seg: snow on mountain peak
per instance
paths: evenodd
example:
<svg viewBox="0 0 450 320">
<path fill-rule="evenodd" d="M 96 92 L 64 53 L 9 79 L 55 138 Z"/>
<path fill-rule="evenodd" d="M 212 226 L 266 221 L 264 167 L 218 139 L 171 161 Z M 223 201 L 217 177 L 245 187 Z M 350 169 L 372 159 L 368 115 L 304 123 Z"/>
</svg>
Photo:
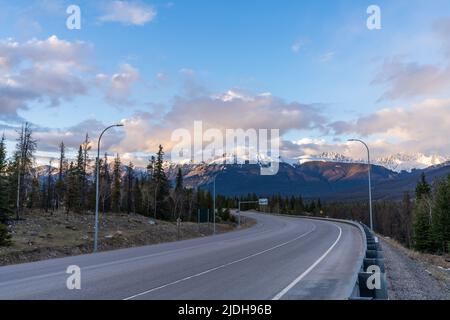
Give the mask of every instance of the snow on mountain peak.
<svg viewBox="0 0 450 320">
<path fill-rule="evenodd" d="M 406 171 L 410 172 L 414 169 L 422 169 L 447 163 L 450 161 L 450 156 L 431 155 L 427 155 L 420 153 L 409 154 L 403 153 L 399 153 L 391 155 L 372 159 L 372 164 L 376 164 L 397 172 Z M 366 163 L 367 159 L 354 159 L 338 153 L 332 152 L 326 152 L 319 155 L 313 155 L 303 156 L 299 158 L 299 163 L 301 164 L 314 161 L 333 162 L 358 163 Z"/>
</svg>

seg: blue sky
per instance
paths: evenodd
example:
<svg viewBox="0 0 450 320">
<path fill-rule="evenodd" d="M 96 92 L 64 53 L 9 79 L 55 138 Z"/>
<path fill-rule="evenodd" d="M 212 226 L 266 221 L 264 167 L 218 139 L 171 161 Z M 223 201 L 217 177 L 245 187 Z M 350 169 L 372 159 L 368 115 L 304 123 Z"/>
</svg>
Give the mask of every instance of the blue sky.
<svg viewBox="0 0 450 320">
<path fill-rule="evenodd" d="M 25 45 L 29 41 L 45 41 L 54 36 L 68 44 L 84 42 L 75 59 L 84 68 L 72 73 L 86 89 L 67 94 L 50 90 L 59 103 L 49 107 L 49 96 L 43 93 L 37 98 L 24 98 L 11 116 L 0 118 L 0 122 L 7 130 L 26 120 L 34 124 L 48 150 L 54 140 L 75 129 L 86 120 L 96 120 L 99 126 L 123 119 L 144 126 L 146 120 L 151 128 L 170 131 L 170 111 L 197 98 L 230 91 L 252 96 L 269 92 L 279 104 L 300 108 L 304 105 L 315 107 L 317 114 L 306 128 L 288 123 L 281 130 L 286 141 L 311 140 L 308 146 L 297 145 L 298 149 L 288 150 L 292 156 L 329 150 L 350 152 L 342 142 L 350 136 L 365 136 L 382 156 L 395 151 L 433 153 L 447 156 L 450 152 L 450 146 L 434 140 L 431 132 L 414 135 L 406 124 L 420 119 L 428 100 L 434 98 L 437 112 L 448 112 L 449 89 L 440 89 L 432 81 L 448 81 L 449 43 L 437 30 L 436 23 L 442 20 L 445 29 L 450 15 L 450 3 L 444 0 L 424 1 L 294 1 L 290 0 L 274 1 L 195 0 L 171 1 L 1 1 L 0 24 L 0 39 Z M 121 73 L 129 82 L 120 94 L 108 92 L 114 97 L 106 98 L 109 84 L 100 85 L 93 79 L 109 79 Z M 114 3 L 153 14 L 137 24 L 131 16 L 112 17 Z M 65 9 L 71 3 L 81 7 L 82 30 L 67 30 Z M 366 28 L 367 6 L 377 4 L 382 12 L 382 30 L 371 30 Z M 157 142 L 150 144 L 138 144 L 128 151 L 124 144 L 111 142 L 110 148 L 124 152 L 151 152 Z M 382 127 L 384 121 L 378 112 L 387 109 L 384 115 L 395 113 L 399 107 L 403 111 L 401 124 Z M 381 123 L 368 131 L 356 127 L 355 123 L 364 123 L 365 119 L 377 120 Z M 13 76 L 19 75 L 23 66 L 16 65 L 7 71 Z M 448 134 L 446 122 L 438 124 L 439 136 Z M 127 132 L 124 141 L 132 142 L 132 133 Z M 135 132 L 151 132 L 150 128 L 140 127 Z M 418 93 L 416 86 L 428 89 Z M 249 106 L 242 100 L 242 110 Z M 168 138 L 160 134 L 162 142 Z M 336 121 L 341 124 L 337 130 Z M 95 136 L 97 128 L 90 135 Z"/>
</svg>

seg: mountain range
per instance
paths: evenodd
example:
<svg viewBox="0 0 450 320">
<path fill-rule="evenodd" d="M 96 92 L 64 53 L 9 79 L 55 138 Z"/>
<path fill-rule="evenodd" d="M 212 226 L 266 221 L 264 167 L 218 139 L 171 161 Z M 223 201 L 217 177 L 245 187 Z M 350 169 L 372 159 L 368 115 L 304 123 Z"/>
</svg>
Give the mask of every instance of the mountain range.
<svg viewBox="0 0 450 320">
<path fill-rule="evenodd" d="M 280 162 L 278 175 L 270 176 L 260 176 L 260 164 L 228 164 L 218 161 L 206 164 L 178 164 L 166 162 L 164 167 L 170 181 L 174 181 L 179 167 L 182 169 L 185 185 L 191 188 L 205 188 L 212 191 L 214 179 L 216 178 L 216 193 L 231 196 L 237 196 L 255 193 L 260 196 L 268 196 L 274 194 L 280 194 L 285 196 L 300 195 L 307 199 L 319 198 L 331 201 L 346 201 L 367 199 L 368 185 L 367 164 L 353 160 L 337 154 L 327 154 L 317 160 L 301 161 L 294 163 Z M 373 198 L 377 200 L 400 200 L 403 196 L 404 192 L 409 191 L 413 197 L 413 192 L 421 174 L 425 173 L 429 181 L 444 177 L 450 174 L 450 162 L 447 161 L 424 168 L 397 171 L 385 166 L 376 164 L 372 165 L 372 176 Z M 49 171 L 49 166 L 41 166 L 36 169 L 36 174 L 43 182 Z M 403 158 L 397 157 L 385 158 L 385 163 L 398 163 L 399 159 L 409 160 L 418 158 L 414 157 Z M 146 175 L 145 169 L 136 168 L 137 174 Z M 56 174 L 57 170 L 53 167 L 52 174 Z M 93 179 L 91 167 L 90 179 Z"/>
<path fill-rule="evenodd" d="M 233 165 L 229 164 L 203 165 L 181 165 L 186 186 L 206 188 L 211 190 L 215 177 L 216 181 L 216 193 L 231 196 L 245 195 L 251 193 L 255 193 L 259 196 L 268 196 L 274 194 L 281 194 L 286 196 L 295 195 L 301 195 L 305 198 L 319 198 L 331 201 L 367 200 L 368 184 L 367 165 L 360 163 L 314 161 L 296 165 L 281 162 L 278 174 L 273 176 L 260 176 L 260 166 L 255 164 Z M 414 169 L 409 172 L 405 171 L 397 172 L 379 165 L 372 165 L 372 177 L 373 199 L 378 200 L 400 200 L 408 190 L 413 198 L 415 187 L 423 171 L 430 182 L 450 174 L 450 163 L 428 167 L 424 169 Z M 174 180 L 179 166 L 175 164 L 168 169 L 169 179 Z"/>
</svg>

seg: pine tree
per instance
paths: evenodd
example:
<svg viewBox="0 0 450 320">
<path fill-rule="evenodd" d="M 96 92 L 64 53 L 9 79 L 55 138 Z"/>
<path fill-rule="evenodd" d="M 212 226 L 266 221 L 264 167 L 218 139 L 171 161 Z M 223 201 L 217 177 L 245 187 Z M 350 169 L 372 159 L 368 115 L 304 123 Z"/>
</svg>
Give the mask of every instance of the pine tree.
<svg viewBox="0 0 450 320">
<path fill-rule="evenodd" d="M 433 236 L 438 253 L 446 253 L 450 252 L 450 174 L 447 179 L 443 179 L 437 182 L 433 208 L 432 229 Z"/>
<path fill-rule="evenodd" d="M 134 172 L 134 167 L 133 163 L 130 162 L 126 170 L 126 176 L 125 181 L 126 181 L 125 185 L 125 189 L 127 208 L 127 213 L 130 214 L 133 210 L 133 192 Z"/>
<path fill-rule="evenodd" d="M 178 219 L 181 217 L 181 213 L 183 208 L 184 196 L 183 176 L 181 168 L 178 168 L 176 179 L 175 188 L 173 192 L 174 208 L 173 217 L 174 219 L 176 214 Z"/>
<path fill-rule="evenodd" d="M 168 199 L 170 195 L 170 189 L 169 185 L 168 180 L 163 167 L 164 159 L 164 153 L 163 148 L 160 144 L 159 149 L 157 155 L 154 170 L 154 176 L 153 178 L 156 184 L 156 210 L 161 218 L 166 219 L 170 218 L 170 208 Z"/>
<path fill-rule="evenodd" d="M 136 176 L 133 186 L 133 200 L 134 198 L 133 206 L 134 212 L 139 214 L 143 214 L 143 200 L 141 188 L 142 186 L 142 181 L 138 178 Z"/>
<path fill-rule="evenodd" d="M 34 155 L 37 146 L 36 141 L 32 137 L 32 130 L 29 123 L 25 123 L 19 132 L 19 137 L 17 138 L 16 149 L 14 153 L 13 160 L 11 167 L 15 174 L 11 175 L 8 185 L 10 186 L 10 200 L 14 199 L 16 203 L 11 203 L 12 206 L 16 208 L 16 220 L 20 219 L 21 210 L 27 200 L 25 197 L 30 186 L 32 177 L 31 176 L 32 169 L 34 162 Z"/>
<path fill-rule="evenodd" d="M 429 209 L 425 202 L 421 201 L 417 201 L 415 205 L 414 210 L 414 231 L 413 236 L 414 244 L 414 248 L 419 251 L 424 252 L 431 252 L 433 249 L 433 240 L 431 230 L 431 223 L 429 213 Z"/>
<path fill-rule="evenodd" d="M 7 158 L 5 138 L 4 133 L 0 141 L 0 216 L 5 216 L 6 218 L 6 213 L 8 206 L 7 180 L 6 176 L 7 172 Z"/>
<path fill-rule="evenodd" d="M 175 190 L 179 192 L 184 189 L 183 184 L 183 176 L 181 168 L 178 168 L 176 179 L 176 181 Z"/>
<path fill-rule="evenodd" d="M 7 246 L 11 245 L 11 235 L 7 227 L 1 223 L 0 224 L 0 247 L 3 246 Z"/>
<path fill-rule="evenodd" d="M 67 172 L 68 166 L 67 160 L 65 156 L 65 145 L 63 141 L 62 141 L 59 146 L 60 154 L 59 158 L 58 179 L 55 186 L 56 202 L 56 206 L 58 209 L 61 203 L 65 198 L 65 187 L 64 180 L 66 172 Z"/>
<path fill-rule="evenodd" d="M 403 234 L 402 239 L 400 239 L 402 243 L 405 243 L 407 247 L 411 247 L 412 220 L 412 211 L 413 211 L 412 207 L 410 193 L 405 191 L 402 203 L 400 224 L 403 232 Z"/>
<path fill-rule="evenodd" d="M 87 201 L 86 196 L 88 187 L 87 170 L 90 162 L 89 153 L 90 149 L 91 151 L 91 142 L 89 139 L 89 137 L 87 133 L 85 139 L 81 146 L 82 158 L 82 166 L 80 169 L 80 202 L 82 209 L 86 209 L 87 205 Z"/>
<path fill-rule="evenodd" d="M 84 200 L 83 193 L 82 189 L 85 184 L 84 179 L 85 179 L 84 172 L 84 158 L 83 149 L 82 145 L 80 145 L 78 151 L 76 167 L 74 169 L 74 173 L 76 176 L 76 201 L 75 208 L 76 206 L 78 212 L 82 211 L 85 205 Z"/>
<path fill-rule="evenodd" d="M 66 213 L 69 214 L 71 210 L 76 210 L 79 202 L 78 176 L 78 171 L 76 167 L 72 161 L 69 166 L 68 173 L 66 179 L 67 192 L 65 194 L 65 205 Z"/>
<path fill-rule="evenodd" d="M 102 206 L 102 212 L 104 213 L 110 210 L 111 208 L 111 178 L 109 170 L 108 157 L 109 156 L 105 153 L 104 159 L 100 161 L 100 199 Z"/>
<path fill-rule="evenodd" d="M 419 200 L 420 200 L 424 197 L 429 197 L 431 194 L 431 187 L 426 180 L 426 177 L 424 172 L 422 172 L 420 182 L 417 184 L 416 189 L 416 199 Z"/>
<path fill-rule="evenodd" d="M 413 231 L 414 246 L 416 250 L 425 252 L 429 252 L 433 251 L 433 237 L 431 227 L 432 220 L 431 195 L 431 186 L 427 183 L 426 178 L 424 173 L 422 173 L 421 178 L 416 187 L 416 202 L 414 208 L 414 218 Z"/>
<path fill-rule="evenodd" d="M 113 182 L 111 200 L 112 198 L 112 210 L 115 212 L 120 212 L 121 210 L 120 201 L 121 203 L 121 161 L 118 153 L 114 161 L 113 174 Z"/>
<path fill-rule="evenodd" d="M 31 190 L 30 196 L 28 200 L 28 208 L 33 209 L 39 208 L 41 204 L 41 199 L 40 194 L 41 196 L 39 181 L 37 177 L 33 177 L 32 181 Z M 44 196 L 48 196 L 47 194 Z"/>
</svg>

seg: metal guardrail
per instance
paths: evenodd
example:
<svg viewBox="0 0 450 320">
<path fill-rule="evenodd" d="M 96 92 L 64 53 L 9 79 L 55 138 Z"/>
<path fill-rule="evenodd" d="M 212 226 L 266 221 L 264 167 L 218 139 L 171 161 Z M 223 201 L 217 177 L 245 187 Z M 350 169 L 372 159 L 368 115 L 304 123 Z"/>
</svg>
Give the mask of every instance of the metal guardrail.
<svg viewBox="0 0 450 320">
<path fill-rule="evenodd" d="M 365 247 L 365 255 L 359 272 L 358 273 L 353 291 L 349 298 L 351 300 L 387 300 L 388 298 L 387 282 L 386 277 L 384 261 L 384 257 L 381 244 L 378 239 L 368 227 L 361 223 L 359 224 L 362 228 L 366 244 Z"/>
</svg>

